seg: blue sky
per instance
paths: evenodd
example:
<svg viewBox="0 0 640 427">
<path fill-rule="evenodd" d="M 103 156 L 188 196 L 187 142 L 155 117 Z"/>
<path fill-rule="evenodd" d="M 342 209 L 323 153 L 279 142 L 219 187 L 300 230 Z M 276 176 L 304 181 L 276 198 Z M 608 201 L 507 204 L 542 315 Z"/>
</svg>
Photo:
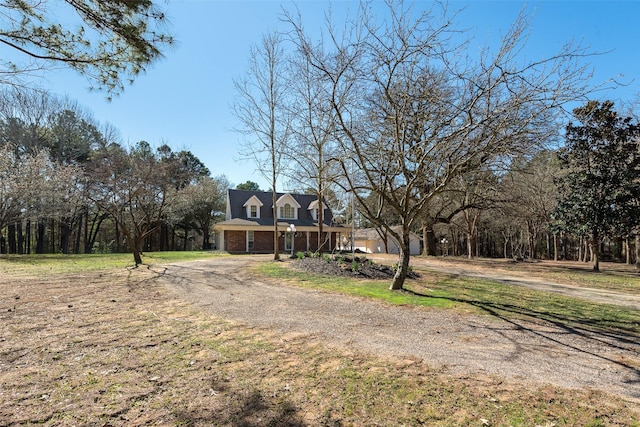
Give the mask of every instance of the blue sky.
<svg viewBox="0 0 640 427">
<path fill-rule="evenodd" d="M 42 84 L 58 95 L 67 95 L 92 112 L 97 121 L 111 124 L 121 131 L 123 142 L 133 144 L 143 139 L 155 147 L 167 142 L 174 150 L 188 149 L 204 162 L 214 176 L 225 174 L 233 185 L 249 180 L 258 182 L 266 190 L 267 185 L 250 162 L 238 162 L 238 147 L 243 137 L 232 130 L 237 121 L 229 111 L 235 96 L 233 81 L 245 72 L 250 45 L 257 43 L 266 31 L 284 27 L 279 18 L 282 8 L 292 8 L 293 2 L 267 1 L 172 0 L 167 3 L 159 2 L 167 11 L 171 24 L 169 29 L 177 39 L 177 45 L 165 53 L 165 58 L 157 63 L 122 94 L 108 103 L 104 94 L 87 90 L 88 84 L 83 78 L 71 72 L 53 73 Z M 533 13 L 529 42 L 524 53 L 532 59 L 553 55 L 565 43 L 573 39 L 582 42 L 594 51 L 607 52 L 589 60 L 595 71 L 594 84 L 613 78 L 629 83 L 627 87 L 599 93 L 594 97 L 628 103 L 640 97 L 640 50 L 637 43 L 640 38 L 640 1 L 511 1 L 450 1 L 449 9 L 462 9 L 456 22 L 473 36 L 472 49 L 498 38 L 505 33 L 523 7 Z M 321 25 L 328 1 L 298 1 L 298 5 L 308 26 Z M 357 8 L 357 1 L 335 1 L 331 7 L 337 13 Z M 428 8 L 432 2 L 416 1 L 415 7 Z M 384 9 L 384 2 L 373 2 L 374 6 Z"/>
</svg>

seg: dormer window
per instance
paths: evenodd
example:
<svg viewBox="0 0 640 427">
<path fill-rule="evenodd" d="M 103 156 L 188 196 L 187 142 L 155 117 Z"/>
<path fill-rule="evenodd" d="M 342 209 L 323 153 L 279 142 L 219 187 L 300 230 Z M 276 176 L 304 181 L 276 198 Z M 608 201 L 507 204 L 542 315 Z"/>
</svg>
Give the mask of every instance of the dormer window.
<svg viewBox="0 0 640 427">
<path fill-rule="evenodd" d="M 319 209 L 320 203 L 316 200 L 312 202 L 311 202 L 308 208 L 310 212 L 313 219 L 313 220 L 318 221 L 319 219 Z M 327 209 L 326 205 L 322 204 L 322 209 Z"/>
<path fill-rule="evenodd" d="M 283 219 L 295 219 L 295 210 L 290 204 L 286 203 L 285 205 L 280 207 L 280 218 Z"/>
<path fill-rule="evenodd" d="M 281 196 L 276 202 L 278 218 L 280 219 L 293 220 L 298 220 L 298 211 L 301 207 L 298 203 L 294 197 L 287 193 Z"/>
<path fill-rule="evenodd" d="M 247 200 L 243 206 L 246 210 L 246 218 L 260 218 L 260 207 L 264 205 L 262 203 L 256 196 L 253 196 Z"/>
</svg>

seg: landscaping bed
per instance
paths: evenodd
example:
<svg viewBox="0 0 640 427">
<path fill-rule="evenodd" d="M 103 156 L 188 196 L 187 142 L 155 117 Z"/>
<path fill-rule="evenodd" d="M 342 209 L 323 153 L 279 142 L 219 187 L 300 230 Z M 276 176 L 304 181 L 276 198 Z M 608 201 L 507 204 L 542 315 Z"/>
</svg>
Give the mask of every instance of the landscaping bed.
<svg viewBox="0 0 640 427">
<path fill-rule="evenodd" d="M 331 276 L 357 277 L 369 279 L 389 279 L 394 277 L 397 264 L 391 266 L 377 263 L 363 255 L 341 254 L 328 254 L 316 255 L 299 252 L 293 262 L 295 268 L 306 272 Z M 408 278 L 414 278 L 418 275 L 410 270 L 408 274 Z"/>
</svg>

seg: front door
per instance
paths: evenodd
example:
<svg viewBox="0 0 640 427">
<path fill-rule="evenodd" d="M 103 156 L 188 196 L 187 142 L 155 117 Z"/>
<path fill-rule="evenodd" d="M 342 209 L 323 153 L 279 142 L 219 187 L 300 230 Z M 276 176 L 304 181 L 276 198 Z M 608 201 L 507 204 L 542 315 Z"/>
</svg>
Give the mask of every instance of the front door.
<svg viewBox="0 0 640 427">
<path fill-rule="evenodd" d="M 292 248 L 293 242 L 293 232 L 285 232 L 285 251 L 290 252 L 292 251 L 293 247 Z"/>
</svg>

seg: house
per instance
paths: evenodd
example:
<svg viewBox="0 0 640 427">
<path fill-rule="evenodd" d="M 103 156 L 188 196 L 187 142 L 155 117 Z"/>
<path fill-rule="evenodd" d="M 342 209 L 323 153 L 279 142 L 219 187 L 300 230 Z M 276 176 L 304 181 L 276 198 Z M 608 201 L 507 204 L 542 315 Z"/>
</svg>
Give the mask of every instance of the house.
<svg viewBox="0 0 640 427">
<path fill-rule="evenodd" d="M 354 241 L 354 249 L 367 253 L 382 253 L 399 254 L 399 243 L 392 235 L 388 234 L 387 237 L 388 248 L 380 234 L 376 228 L 369 228 L 365 229 L 360 229 L 355 232 Z M 420 255 L 420 237 L 416 234 L 412 232 L 410 235 L 410 255 Z M 401 227 L 391 227 L 396 232 L 401 234 Z"/>
<path fill-rule="evenodd" d="M 218 249 L 234 253 L 274 253 L 273 192 L 266 192 L 229 189 L 227 196 L 227 203 L 225 221 L 215 224 L 213 229 L 216 233 L 216 245 Z M 323 250 L 330 251 L 336 246 L 338 235 L 344 228 L 334 223 L 332 212 L 325 203 L 320 204 L 315 195 L 309 195 L 285 193 L 277 193 L 278 239 L 279 252 L 284 253 L 294 251 L 316 251 L 318 247 L 318 226 L 319 210 L 323 209 Z"/>
</svg>

